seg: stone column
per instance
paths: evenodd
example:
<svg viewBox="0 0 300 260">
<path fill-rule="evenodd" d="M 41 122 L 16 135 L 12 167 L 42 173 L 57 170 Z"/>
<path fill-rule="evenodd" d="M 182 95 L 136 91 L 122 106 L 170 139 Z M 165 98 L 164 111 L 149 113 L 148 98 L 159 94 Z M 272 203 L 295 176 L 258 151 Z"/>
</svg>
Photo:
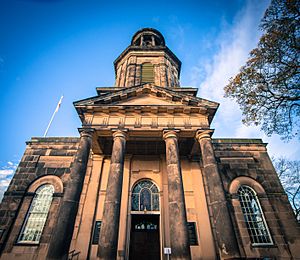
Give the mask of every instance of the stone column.
<svg viewBox="0 0 300 260">
<path fill-rule="evenodd" d="M 144 46 L 143 45 L 144 39 L 143 41 L 143 36 L 141 36 L 141 39 L 140 46 Z"/>
<path fill-rule="evenodd" d="M 190 252 L 188 233 L 186 212 L 184 194 L 181 171 L 180 161 L 178 148 L 177 133 L 174 131 L 165 131 L 163 137 L 165 141 L 166 145 L 166 161 L 168 180 L 168 189 L 169 211 L 170 238 L 171 242 L 171 259 L 191 259 Z"/>
<path fill-rule="evenodd" d="M 92 137 L 93 129 L 79 129 L 81 135 L 78 150 L 72 166 L 70 174 L 70 178 L 65 189 L 63 197 L 57 217 L 57 222 L 54 228 L 52 236 L 50 242 L 47 257 L 48 260 L 55 260 L 68 259 L 68 253 L 73 233 L 79 202 L 82 189 L 86 172 L 90 151 L 92 143 Z"/>
<path fill-rule="evenodd" d="M 196 138 L 200 145 L 202 159 L 203 165 L 203 172 L 204 180 L 206 184 L 207 188 L 206 192 L 207 194 L 207 201 L 209 210 L 211 217 L 211 223 L 216 243 L 216 249 L 221 259 L 240 257 L 240 255 L 236 238 L 230 215 L 224 190 L 222 180 L 219 173 L 217 163 L 215 158 L 214 151 L 211 139 L 212 130 L 207 130 L 205 131 L 197 131 Z"/>
<path fill-rule="evenodd" d="M 106 195 L 104 205 L 104 209 L 102 222 L 99 239 L 98 254 L 99 259 L 117 259 L 117 249 L 118 239 L 119 225 L 120 209 L 123 177 L 124 157 L 125 153 L 126 135 L 125 131 L 117 130 L 113 135 L 114 140 L 113 145 L 111 159 L 110 170 L 108 178 L 108 182 L 106 191 Z"/>
<path fill-rule="evenodd" d="M 155 40 L 153 35 L 151 37 L 152 45 L 154 48 L 155 44 Z"/>
</svg>

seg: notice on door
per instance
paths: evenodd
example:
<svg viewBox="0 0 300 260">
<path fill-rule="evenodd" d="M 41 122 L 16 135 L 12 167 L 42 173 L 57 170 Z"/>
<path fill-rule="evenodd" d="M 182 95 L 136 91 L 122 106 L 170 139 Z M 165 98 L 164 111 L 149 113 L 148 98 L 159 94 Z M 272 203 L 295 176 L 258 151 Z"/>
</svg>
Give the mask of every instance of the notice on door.
<svg viewBox="0 0 300 260">
<path fill-rule="evenodd" d="M 165 249 L 164 247 L 164 254 L 166 255 L 170 255 L 171 253 L 171 248 L 166 247 Z"/>
</svg>

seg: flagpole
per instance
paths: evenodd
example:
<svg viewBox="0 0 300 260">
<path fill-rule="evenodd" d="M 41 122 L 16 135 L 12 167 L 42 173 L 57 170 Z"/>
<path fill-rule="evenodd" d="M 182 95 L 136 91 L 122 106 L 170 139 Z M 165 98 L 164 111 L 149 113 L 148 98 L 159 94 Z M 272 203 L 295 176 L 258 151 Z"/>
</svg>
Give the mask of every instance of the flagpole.
<svg viewBox="0 0 300 260">
<path fill-rule="evenodd" d="M 64 95 L 62 95 L 53 114 L 52 115 L 52 116 L 48 125 L 44 134 L 44 137 L 46 137 L 49 129 L 51 125 L 55 115 L 58 111 L 58 109 L 59 109 L 62 102 L 63 96 Z"/>
</svg>

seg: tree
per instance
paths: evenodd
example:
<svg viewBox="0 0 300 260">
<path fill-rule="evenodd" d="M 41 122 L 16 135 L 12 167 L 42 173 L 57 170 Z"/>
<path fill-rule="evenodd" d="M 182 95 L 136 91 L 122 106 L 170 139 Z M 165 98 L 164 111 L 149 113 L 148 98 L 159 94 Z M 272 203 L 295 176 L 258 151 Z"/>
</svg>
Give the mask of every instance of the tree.
<svg viewBox="0 0 300 260">
<path fill-rule="evenodd" d="M 273 0 L 265 13 L 260 26 L 264 33 L 260 39 L 257 48 L 253 49 L 250 53 L 249 59 L 236 76 L 230 79 L 228 85 L 224 88 L 225 92 L 225 97 L 230 97 L 236 100 L 242 110 L 243 116 L 243 122 L 247 125 L 253 124 L 260 125 L 262 130 L 269 136 L 274 133 L 281 135 L 282 139 L 288 140 L 294 137 L 300 129 L 300 21 L 300 0 Z"/>
<path fill-rule="evenodd" d="M 288 160 L 282 157 L 277 159 L 276 158 L 272 158 L 275 168 L 280 179 L 284 189 L 287 194 L 295 213 L 297 220 L 300 221 L 300 161 L 296 161 Z"/>
</svg>

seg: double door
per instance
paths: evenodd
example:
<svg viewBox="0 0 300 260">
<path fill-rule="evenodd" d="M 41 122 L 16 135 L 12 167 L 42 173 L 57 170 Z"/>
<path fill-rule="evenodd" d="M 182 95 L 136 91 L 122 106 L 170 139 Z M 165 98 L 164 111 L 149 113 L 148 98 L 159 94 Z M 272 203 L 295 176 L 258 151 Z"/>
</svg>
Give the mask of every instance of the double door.
<svg viewBox="0 0 300 260">
<path fill-rule="evenodd" d="M 160 260 L 160 248 L 159 215 L 152 215 L 138 214 L 136 215 L 132 215 L 131 231 L 130 240 L 130 245 L 129 260 L 138 260 L 140 259 L 145 260 Z"/>
</svg>

